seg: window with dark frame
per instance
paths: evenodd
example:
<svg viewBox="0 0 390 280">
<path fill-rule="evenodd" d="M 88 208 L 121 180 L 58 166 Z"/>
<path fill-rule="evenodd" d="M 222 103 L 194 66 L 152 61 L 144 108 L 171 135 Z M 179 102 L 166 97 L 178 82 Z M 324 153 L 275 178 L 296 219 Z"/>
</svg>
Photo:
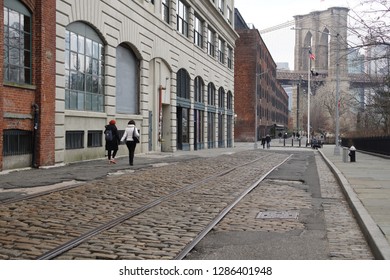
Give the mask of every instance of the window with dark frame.
<svg viewBox="0 0 390 280">
<path fill-rule="evenodd" d="M 213 30 L 209 29 L 208 28 L 207 39 L 207 52 L 210 56 L 214 57 L 215 55 L 215 34 Z"/>
<path fill-rule="evenodd" d="M 164 21 L 168 23 L 170 22 L 169 17 L 169 2 L 171 1 L 167 0 L 162 0 L 162 17 Z"/>
<path fill-rule="evenodd" d="M 226 17 L 228 22 L 231 24 L 232 24 L 232 19 L 233 15 L 232 10 L 228 5 L 227 7 L 227 13 Z"/>
<path fill-rule="evenodd" d="M 224 0 L 218 0 L 218 8 L 221 13 L 224 14 Z"/>
<path fill-rule="evenodd" d="M 104 47 L 102 43 L 88 37 L 87 34 L 80 34 L 66 29 L 65 34 L 65 108 L 73 110 L 103 112 L 104 110 Z M 81 23 L 77 23 L 78 26 L 86 24 Z M 91 30 L 91 28 L 85 28 L 85 30 Z"/>
<path fill-rule="evenodd" d="M 220 63 L 224 64 L 225 60 L 225 45 L 224 41 L 220 38 L 218 40 L 218 59 Z"/>
<path fill-rule="evenodd" d="M 185 69 L 180 69 L 177 74 L 177 96 L 186 99 L 190 99 L 190 77 L 188 73 Z"/>
<path fill-rule="evenodd" d="M 187 7 L 182 1 L 178 0 L 176 5 L 177 21 L 177 31 L 178 31 L 186 37 L 188 37 L 188 9 Z"/>
<path fill-rule="evenodd" d="M 208 86 L 208 105 L 214 106 L 215 104 L 215 91 L 216 91 L 215 87 L 213 83 L 209 83 Z"/>
<path fill-rule="evenodd" d="M 4 62 L 3 66 L 4 72 L 4 81 L 20 84 L 32 84 L 32 72 L 31 65 L 32 57 L 31 26 L 31 15 L 27 9 L 19 1 L 13 4 L 14 10 L 5 6 L 4 11 Z M 5 5 L 8 3 L 5 0 Z"/>
<path fill-rule="evenodd" d="M 102 147 L 103 145 L 102 138 L 103 140 L 103 132 L 100 130 L 91 130 L 93 131 L 88 131 L 87 143 L 87 147 Z"/>
<path fill-rule="evenodd" d="M 232 60 L 233 54 L 233 49 L 230 47 L 228 47 L 227 56 L 227 64 L 229 69 L 232 69 L 232 64 L 233 58 Z"/>
<path fill-rule="evenodd" d="M 80 149 L 84 148 L 84 131 L 66 131 L 65 140 L 66 147 L 65 145 L 66 150 L 76 149 Z"/>
<path fill-rule="evenodd" d="M 233 96 L 231 92 L 229 91 L 227 95 L 227 108 L 228 110 L 232 110 L 233 108 Z"/>
<path fill-rule="evenodd" d="M 3 156 L 10 156 L 27 154 L 31 154 L 33 149 L 33 132 L 24 130 L 12 129 L 7 129 L 3 131 Z"/>
<path fill-rule="evenodd" d="M 222 109 L 224 108 L 225 96 L 225 92 L 224 88 L 220 87 L 218 91 L 218 107 Z"/>
<path fill-rule="evenodd" d="M 200 47 L 201 48 L 203 48 L 203 23 L 201 19 L 197 16 L 195 14 L 194 23 L 194 44 Z"/>
<path fill-rule="evenodd" d="M 195 102 L 203 103 L 203 93 L 204 83 L 202 78 L 198 76 L 198 77 L 195 78 L 194 84 L 195 98 Z"/>
</svg>

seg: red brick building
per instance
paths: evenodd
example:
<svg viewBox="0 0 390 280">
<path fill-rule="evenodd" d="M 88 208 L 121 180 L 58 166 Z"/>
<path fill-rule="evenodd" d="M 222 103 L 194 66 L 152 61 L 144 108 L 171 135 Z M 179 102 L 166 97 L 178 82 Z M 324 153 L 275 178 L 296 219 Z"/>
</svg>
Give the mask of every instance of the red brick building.
<svg viewBox="0 0 390 280">
<path fill-rule="evenodd" d="M 4 67 L 0 67 L 0 137 L 0 170 L 28 166 L 53 165 L 55 160 L 54 152 L 55 148 L 55 111 L 56 35 L 56 0 L 0 0 L 0 6 L 3 11 L 0 15 L 0 35 L 2 39 L 0 46 L 0 64 Z"/>
<path fill-rule="evenodd" d="M 235 99 L 234 110 L 237 115 L 235 126 L 235 141 L 250 142 L 255 141 L 255 135 L 257 135 L 257 141 L 267 134 L 274 136 L 279 129 L 284 130 L 288 125 L 288 96 L 276 78 L 276 64 L 270 54 L 257 29 L 249 28 L 237 9 L 235 9 L 235 29 L 240 37 L 236 42 L 235 57 Z"/>
</svg>

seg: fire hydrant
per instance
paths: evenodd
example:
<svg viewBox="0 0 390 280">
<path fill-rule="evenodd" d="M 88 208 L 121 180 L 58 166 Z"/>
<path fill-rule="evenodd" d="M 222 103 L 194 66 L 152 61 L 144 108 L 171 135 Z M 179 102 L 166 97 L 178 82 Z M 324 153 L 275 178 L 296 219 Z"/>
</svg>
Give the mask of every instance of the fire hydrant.
<svg viewBox="0 0 390 280">
<path fill-rule="evenodd" d="M 356 148 L 353 146 L 351 146 L 349 150 L 350 163 L 351 162 L 356 162 Z"/>
</svg>

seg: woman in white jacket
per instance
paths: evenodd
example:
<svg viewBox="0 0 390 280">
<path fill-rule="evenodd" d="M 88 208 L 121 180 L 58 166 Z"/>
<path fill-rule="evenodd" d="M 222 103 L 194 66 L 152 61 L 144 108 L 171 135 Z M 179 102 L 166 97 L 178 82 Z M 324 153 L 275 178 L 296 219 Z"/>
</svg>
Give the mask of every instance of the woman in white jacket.
<svg viewBox="0 0 390 280">
<path fill-rule="evenodd" d="M 126 140 L 126 145 L 129 151 L 129 163 L 132 167 L 133 164 L 134 154 L 137 142 L 135 138 L 139 139 L 140 134 L 139 133 L 135 125 L 135 121 L 134 120 L 130 120 L 121 139 L 121 142 Z"/>
</svg>

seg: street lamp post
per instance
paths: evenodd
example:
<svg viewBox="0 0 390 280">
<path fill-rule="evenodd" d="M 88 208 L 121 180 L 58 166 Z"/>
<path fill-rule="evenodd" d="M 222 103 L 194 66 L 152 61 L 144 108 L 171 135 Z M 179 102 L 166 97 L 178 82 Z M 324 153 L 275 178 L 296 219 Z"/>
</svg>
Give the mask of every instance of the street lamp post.
<svg viewBox="0 0 390 280">
<path fill-rule="evenodd" d="M 335 137 L 335 142 L 334 155 L 340 155 L 339 142 L 339 109 L 340 89 L 340 62 L 339 53 L 340 49 L 339 34 L 337 34 L 336 37 L 337 41 L 336 60 L 336 110 L 336 121 L 335 119 L 336 124 Z"/>
<path fill-rule="evenodd" d="M 311 66 L 311 58 L 309 54 L 308 57 L 308 96 L 307 103 L 308 101 L 307 118 L 307 145 L 310 145 L 310 102 L 311 88 L 310 84 Z M 311 46 L 309 46 L 309 51 L 311 50 Z"/>
<path fill-rule="evenodd" d="M 296 104 L 297 108 L 296 117 L 297 118 L 296 129 L 297 133 L 299 133 L 300 129 L 299 123 L 300 103 L 299 105 L 300 99 L 300 93 L 301 79 L 301 75 L 297 86 L 297 106 Z"/>
<path fill-rule="evenodd" d="M 261 73 L 257 73 L 257 65 L 256 63 L 255 84 L 255 91 L 254 95 L 255 99 L 254 105 L 255 103 L 254 113 L 255 111 L 255 121 L 254 138 L 254 148 L 257 149 L 258 147 L 257 141 L 258 133 L 258 85 L 258 77 L 262 76 L 264 74 L 268 73 L 268 70 L 265 71 Z"/>
<path fill-rule="evenodd" d="M 254 104 L 255 108 L 254 113 L 255 111 L 255 125 L 254 134 L 255 132 L 254 139 L 254 149 L 256 149 L 258 148 L 257 141 L 258 128 L 258 124 L 257 117 L 258 119 L 257 104 L 257 100 L 258 82 L 258 76 L 259 74 L 257 72 L 257 62 L 256 60 L 256 64 L 255 85 L 255 95 L 254 93 L 255 100 Z"/>
</svg>

